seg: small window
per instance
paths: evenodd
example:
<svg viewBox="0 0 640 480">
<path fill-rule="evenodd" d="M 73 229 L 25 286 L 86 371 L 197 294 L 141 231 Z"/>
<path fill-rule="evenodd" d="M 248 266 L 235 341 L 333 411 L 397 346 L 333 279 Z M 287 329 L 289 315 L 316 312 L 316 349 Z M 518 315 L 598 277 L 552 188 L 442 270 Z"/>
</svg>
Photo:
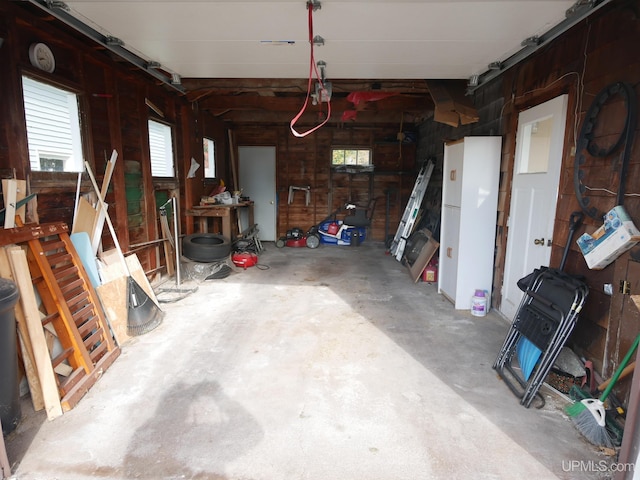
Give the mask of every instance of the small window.
<svg viewBox="0 0 640 480">
<path fill-rule="evenodd" d="M 521 158 L 518 173 L 522 174 L 533 173 L 545 173 L 548 171 L 551 146 L 551 134 L 553 130 L 553 116 L 547 118 L 534 121 L 523 126 Z"/>
<path fill-rule="evenodd" d="M 203 138 L 204 162 L 204 178 L 215 178 L 215 144 L 214 140 L 207 138 Z"/>
<path fill-rule="evenodd" d="M 84 161 L 82 149 L 78 103 L 78 99 L 75 93 L 40 82 L 23 75 L 22 82 L 30 165 L 32 171 L 73 172 L 80 172 L 84 170 Z"/>
<path fill-rule="evenodd" d="M 371 160 L 371 149 L 354 149 L 334 148 L 332 151 L 332 166 L 368 166 L 372 165 Z"/>
<path fill-rule="evenodd" d="M 162 123 L 152 120 L 148 120 L 149 136 L 149 142 L 151 165 L 152 176 L 157 177 L 174 177 L 173 145 L 172 144 L 172 131 L 171 127 Z"/>
</svg>

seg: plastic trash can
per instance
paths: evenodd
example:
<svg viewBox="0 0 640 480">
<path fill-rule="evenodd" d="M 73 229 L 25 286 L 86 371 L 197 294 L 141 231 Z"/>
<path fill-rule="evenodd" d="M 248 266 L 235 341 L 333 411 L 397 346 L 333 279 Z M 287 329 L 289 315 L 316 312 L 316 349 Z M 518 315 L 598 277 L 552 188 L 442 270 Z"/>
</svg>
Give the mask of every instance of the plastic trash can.
<svg viewBox="0 0 640 480">
<path fill-rule="evenodd" d="M 21 418 L 21 414 L 18 375 L 16 323 L 14 309 L 19 297 L 18 287 L 12 281 L 0 278 L 0 419 L 2 423 L 2 431 L 5 436 L 16 428 Z"/>
</svg>

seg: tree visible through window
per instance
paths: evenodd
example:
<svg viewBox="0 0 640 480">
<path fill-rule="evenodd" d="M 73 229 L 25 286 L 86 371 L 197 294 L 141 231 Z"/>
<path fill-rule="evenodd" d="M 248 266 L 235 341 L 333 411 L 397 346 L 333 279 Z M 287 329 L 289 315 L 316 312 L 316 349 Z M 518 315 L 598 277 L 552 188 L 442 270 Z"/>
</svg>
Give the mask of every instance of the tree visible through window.
<svg viewBox="0 0 640 480">
<path fill-rule="evenodd" d="M 334 148 L 332 151 L 332 166 L 367 166 L 371 165 L 371 149 L 354 149 Z"/>
<path fill-rule="evenodd" d="M 77 95 L 72 92 L 23 76 L 22 81 L 30 165 L 32 171 L 79 172 L 84 171 L 84 160 L 83 156 Z"/>
</svg>

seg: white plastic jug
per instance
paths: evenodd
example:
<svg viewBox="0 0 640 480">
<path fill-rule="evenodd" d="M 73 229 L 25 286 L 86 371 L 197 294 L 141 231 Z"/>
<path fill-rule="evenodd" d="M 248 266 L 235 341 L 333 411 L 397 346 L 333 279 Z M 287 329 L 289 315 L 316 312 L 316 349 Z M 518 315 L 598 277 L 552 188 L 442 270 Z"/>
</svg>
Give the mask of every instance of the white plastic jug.
<svg viewBox="0 0 640 480">
<path fill-rule="evenodd" d="M 471 314 L 475 316 L 481 317 L 485 316 L 488 310 L 488 291 L 484 290 L 477 289 L 472 299 L 471 304 Z"/>
</svg>

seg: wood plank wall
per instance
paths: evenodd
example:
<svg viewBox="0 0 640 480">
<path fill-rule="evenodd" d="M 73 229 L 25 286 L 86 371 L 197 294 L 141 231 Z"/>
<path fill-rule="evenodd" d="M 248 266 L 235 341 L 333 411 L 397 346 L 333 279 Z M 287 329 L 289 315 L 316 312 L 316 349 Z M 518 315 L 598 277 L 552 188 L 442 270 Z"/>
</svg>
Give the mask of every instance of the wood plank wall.
<svg viewBox="0 0 640 480">
<path fill-rule="evenodd" d="M 157 80 L 110 55 L 75 32 L 63 27 L 33 6 L 25 9 L 11 2 L 1 2 L 0 7 L 0 35 L 4 40 L 0 53 L 0 84 L 3 107 L 0 111 L 0 175 L 7 178 L 15 173 L 18 178 L 28 178 L 33 192 L 38 194 L 38 211 L 41 222 L 62 221 L 72 225 L 77 174 L 30 172 L 21 90 L 21 75 L 25 74 L 76 92 L 79 98 L 86 158 L 90 163 L 100 183 L 113 148 L 119 155 L 107 197 L 110 215 L 115 226 L 120 244 L 126 253 L 130 246 L 156 239 L 159 235 L 159 217 L 155 197 L 178 192 L 192 192 L 184 184 L 184 177 L 192 156 L 202 161 L 202 144 L 193 139 L 198 117 L 192 113 L 191 105 L 175 90 L 158 84 Z M 178 179 L 161 180 L 152 178 L 150 169 L 147 120 L 153 117 L 174 127 L 174 150 Z M 51 74 L 39 71 L 30 65 L 28 57 L 29 44 L 37 41 L 48 43 L 56 57 L 56 71 Z M 157 248 L 136 250 L 145 271 L 152 272 L 160 268 L 162 261 Z M 134 196 L 127 179 L 133 170 L 141 173 L 139 193 Z M 103 241 L 106 250 L 114 245 L 105 226 Z M 86 174 L 81 185 L 83 193 L 93 190 Z M 162 117 L 153 112 L 145 103 L 147 99 L 160 109 Z"/>
<path fill-rule="evenodd" d="M 371 240 L 384 241 L 387 222 L 390 235 L 394 235 L 415 181 L 416 171 L 415 143 L 400 144 L 396 139 L 397 127 L 354 128 L 325 126 L 316 132 L 304 138 L 294 137 L 287 126 L 275 126 L 271 128 L 237 127 L 235 131 L 235 139 L 238 146 L 276 145 L 276 187 L 278 198 L 277 223 L 277 236 L 284 236 L 289 229 L 296 227 L 306 230 L 324 220 L 333 212 L 346 203 L 353 203 L 359 206 L 367 206 L 370 200 L 378 199 L 374 212 L 371 231 Z M 331 147 L 350 147 L 371 148 L 375 167 L 373 173 L 348 173 L 331 171 Z M 289 186 L 311 187 L 311 205 L 305 205 L 304 195 L 300 193 L 294 195 L 292 204 L 288 204 Z M 387 216 L 387 192 L 391 192 L 389 203 L 389 215 Z M 344 210 L 336 215 L 339 220 L 347 214 Z"/>
<path fill-rule="evenodd" d="M 568 219 L 572 211 L 580 210 L 575 194 L 573 183 L 576 135 L 595 96 L 608 85 L 617 81 L 628 82 L 639 95 L 640 61 L 636 46 L 640 44 L 640 0 L 630 0 L 611 3 L 526 61 L 505 72 L 502 76 L 474 93 L 474 102 L 480 113 L 480 123 L 455 129 L 430 121 L 420 125 L 418 156 L 430 155 L 436 158 L 441 173 L 444 140 L 471 135 L 503 135 L 503 159 L 501 170 L 499 205 L 496 226 L 498 235 L 496 247 L 493 305 L 500 305 L 507 233 L 506 224 L 509 208 L 518 112 L 565 93 L 569 94 L 568 120 L 552 250 L 551 266 L 559 265 L 569 229 Z M 637 248 L 622 256 L 613 264 L 600 271 L 589 270 L 576 244 L 572 243 L 565 269 L 569 272 L 585 276 L 590 288 L 590 294 L 571 342 L 577 352 L 594 361 L 595 367 L 606 376 L 611 374 L 640 329 L 639 314 L 627 297 L 618 292 L 619 279 L 632 277 L 633 258 L 640 260 Z M 629 169 L 625 179 L 627 195 L 624 204 L 636 225 L 640 225 L 640 159 L 638 152 L 640 140 L 635 124 L 636 134 Z M 615 172 L 620 152 L 606 159 L 588 159 L 586 169 L 590 184 L 617 191 L 619 180 Z M 595 134 L 598 142 L 609 143 L 619 137 L 625 112 L 619 98 L 602 111 Z M 606 211 L 615 205 L 614 197 L 603 191 L 590 191 L 592 205 Z M 586 231 L 593 232 L 603 221 L 587 217 L 584 226 L 576 232 L 574 239 Z M 604 284 L 613 284 L 615 294 L 610 297 L 604 293 Z M 434 189 L 432 202 L 438 202 L 438 193 Z"/>
</svg>

